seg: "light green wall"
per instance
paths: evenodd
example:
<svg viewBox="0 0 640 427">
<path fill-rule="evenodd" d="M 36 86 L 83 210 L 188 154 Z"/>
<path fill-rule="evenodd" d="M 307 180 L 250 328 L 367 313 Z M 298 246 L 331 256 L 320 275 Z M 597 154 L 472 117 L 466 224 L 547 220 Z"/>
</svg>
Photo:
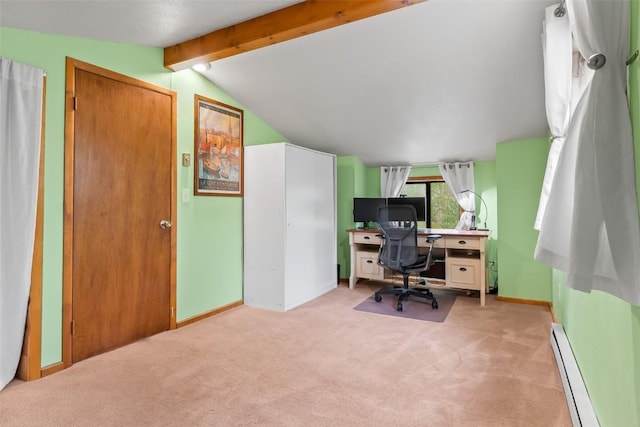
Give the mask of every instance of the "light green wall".
<svg viewBox="0 0 640 427">
<path fill-rule="evenodd" d="M 366 178 L 366 186 L 365 193 L 366 197 L 380 197 L 381 192 L 380 173 L 380 167 L 371 167 L 367 169 L 365 174 Z"/>
<path fill-rule="evenodd" d="M 417 165 L 412 167 L 409 177 L 415 177 L 436 176 L 440 176 L 441 173 L 438 166 L 429 166 Z"/>
<path fill-rule="evenodd" d="M 588 294 L 572 290 L 564 285 L 564 275 L 554 270 L 553 279 L 553 307 L 558 318 L 565 328 L 601 427 L 640 426 L 640 307 L 631 305 L 607 294 L 596 292 Z M 629 67 L 629 89 L 634 139 L 636 174 L 636 189 L 640 200 L 640 58 Z M 640 49 L 640 1 L 631 1 L 631 52 Z"/>
<path fill-rule="evenodd" d="M 630 305 L 615 297 L 596 291 L 589 294 L 573 290 L 565 286 L 562 273 L 558 273 L 559 283 L 554 294 L 554 309 L 565 329 L 596 413 L 602 427 L 613 426 L 640 426 L 640 307 Z"/>
<path fill-rule="evenodd" d="M 177 91 L 177 157 L 183 152 L 193 153 L 194 93 L 206 96 L 240 108 L 244 108 L 197 73 L 190 70 L 173 73 L 163 67 L 163 49 L 76 38 L 48 35 L 40 33 L 0 28 L 0 55 L 24 63 L 45 69 L 47 74 L 45 144 L 45 197 L 43 259 L 42 367 L 61 361 L 62 299 L 62 273 L 64 126 L 65 62 L 67 56 L 170 89 Z M 188 203 L 178 202 L 177 247 L 177 319 L 182 320 L 242 299 L 242 199 L 235 197 L 192 197 Z M 244 145 L 284 141 L 284 137 L 269 127 L 250 112 L 245 110 L 244 131 Z M 193 169 L 179 166 L 177 173 L 178 195 L 183 187 L 193 191 Z"/>
<path fill-rule="evenodd" d="M 547 266 L 537 262 L 533 259 L 538 233 L 533 229 L 544 174 L 549 145 L 546 138 L 498 143 L 496 149 L 496 161 L 498 224 L 500 235 L 498 243 L 498 252 L 499 296 L 544 301 L 551 301 L 551 269 Z"/>
<path fill-rule="evenodd" d="M 474 163 L 474 168 L 475 190 L 482 198 L 485 202 L 487 212 L 483 212 L 485 208 L 481 202 L 475 201 L 481 205 L 476 207 L 478 214 L 484 223 L 486 217 L 487 228 L 492 231 L 487 242 L 486 255 L 489 274 L 489 287 L 495 287 L 498 283 L 498 245 L 499 237 L 497 195 L 497 188 L 496 165 L 496 161 L 479 161 Z"/>
<path fill-rule="evenodd" d="M 340 277 L 345 278 L 349 277 L 350 273 L 350 250 L 347 229 L 354 228 L 353 217 L 353 197 L 366 197 L 366 167 L 359 158 L 352 156 L 338 156 L 337 161 L 337 258 L 340 267 Z"/>
<path fill-rule="evenodd" d="M 242 197 L 191 197 L 190 203 L 182 203 L 179 196 L 178 214 L 177 274 L 177 321 L 184 320 L 243 298 L 242 232 L 243 224 Z M 244 144 L 248 146 L 287 140 L 199 74 L 190 70 L 170 74 L 173 82 L 170 88 L 178 92 L 178 158 L 182 152 L 193 153 L 194 124 L 194 94 L 201 95 L 244 109 Z M 178 167 L 178 195 L 183 188 L 193 192 L 193 168 Z"/>
</svg>

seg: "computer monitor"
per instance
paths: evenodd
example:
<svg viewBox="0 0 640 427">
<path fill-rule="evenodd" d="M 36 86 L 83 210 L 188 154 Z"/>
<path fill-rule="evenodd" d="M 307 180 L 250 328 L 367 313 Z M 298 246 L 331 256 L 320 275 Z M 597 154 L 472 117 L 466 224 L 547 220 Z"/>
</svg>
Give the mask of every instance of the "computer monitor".
<svg viewBox="0 0 640 427">
<path fill-rule="evenodd" d="M 356 223 L 360 222 L 364 223 L 364 228 L 368 228 L 370 222 L 377 222 L 378 207 L 386 205 L 386 198 L 353 198 L 353 221 Z"/>
<path fill-rule="evenodd" d="M 418 221 L 426 221 L 426 199 L 423 197 L 401 197 L 397 198 L 387 198 L 387 205 L 410 205 L 414 207 L 416 211 Z"/>
</svg>

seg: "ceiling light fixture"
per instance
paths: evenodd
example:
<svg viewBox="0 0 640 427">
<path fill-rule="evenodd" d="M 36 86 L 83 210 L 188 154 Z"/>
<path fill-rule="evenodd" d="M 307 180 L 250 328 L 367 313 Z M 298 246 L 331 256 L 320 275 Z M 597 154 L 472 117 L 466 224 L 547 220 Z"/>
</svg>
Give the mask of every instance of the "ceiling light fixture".
<svg viewBox="0 0 640 427">
<path fill-rule="evenodd" d="M 201 73 L 206 71 L 210 69 L 211 68 L 211 64 L 207 62 L 205 63 L 201 63 L 195 64 L 192 68 L 196 71 L 201 72 Z"/>
</svg>

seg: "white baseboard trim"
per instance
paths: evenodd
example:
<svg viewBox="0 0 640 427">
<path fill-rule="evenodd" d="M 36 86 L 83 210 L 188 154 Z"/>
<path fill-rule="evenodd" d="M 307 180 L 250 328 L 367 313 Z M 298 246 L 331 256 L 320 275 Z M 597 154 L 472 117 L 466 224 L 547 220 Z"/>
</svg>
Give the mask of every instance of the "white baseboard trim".
<svg viewBox="0 0 640 427">
<path fill-rule="evenodd" d="M 574 427 L 599 427 L 599 423 L 595 413 L 581 374 L 569 342 L 562 325 L 557 323 L 552 323 L 550 337 L 550 342 L 558 365 L 558 369 L 562 380 L 566 397 Z"/>
</svg>

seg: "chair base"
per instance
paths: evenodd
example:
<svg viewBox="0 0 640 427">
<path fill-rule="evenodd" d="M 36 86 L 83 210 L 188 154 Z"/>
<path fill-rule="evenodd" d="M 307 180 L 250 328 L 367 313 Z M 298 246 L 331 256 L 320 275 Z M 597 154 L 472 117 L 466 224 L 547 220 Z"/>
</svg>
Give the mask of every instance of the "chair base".
<svg viewBox="0 0 640 427">
<path fill-rule="evenodd" d="M 438 309 L 438 303 L 432 292 L 428 289 L 424 289 L 410 288 L 408 285 L 408 275 L 404 281 L 403 287 L 389 287 L 376 292 L 374 296 L 377 303 L 382 302 L 382 295 L 394 295 L 398 296 L 397 305 L 397 311 L 402 312 L 403 310 L 403 302 L 407 300 L 411 296 L 415 296 L 432 301 L 432 309 Z"/>
</svg>

